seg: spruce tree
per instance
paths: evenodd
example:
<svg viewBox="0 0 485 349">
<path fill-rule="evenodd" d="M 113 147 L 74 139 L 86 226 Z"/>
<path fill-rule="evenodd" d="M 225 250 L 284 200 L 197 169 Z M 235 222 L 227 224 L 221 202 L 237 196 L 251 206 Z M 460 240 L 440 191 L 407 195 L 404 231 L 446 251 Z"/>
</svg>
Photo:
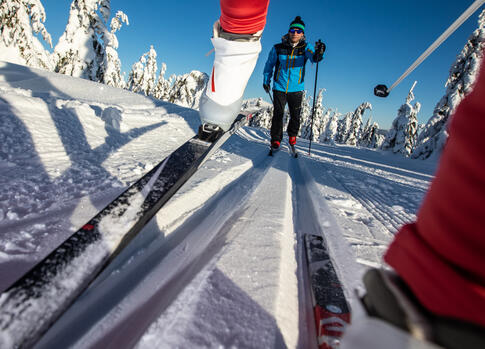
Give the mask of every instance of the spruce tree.
<svg viewBox="0 0 485 349">
<path fill-rule="evenodd" d="M 255 112 L 254 112 L 249 125 L 253 127 L 258 127 L 268 129 L 271 127 L 271 121 L 273 113 L 273 107 L 264 107 Z"/>
<path fill-rule="evenodd" d="M 117 49 L 119 45 L 118 40 L 115 34 L 117 31 L 121 29 L 123 23 L 129 24 L 127 15 L 120 11 L 118 11 L 111 21 L 110 30 L 111 31 L 104 36 L 105 47 L 105 51 L 103 67 L 104 70 L 102 82 L 113 87 L 124 88 L 126 84 L 121 73 L 121 62 L 118 56 Z"/>
<path fill-rule="evenodd" d="M 348 138 L 352 120 L 353 114 L 352 112 L 348 112 L 342 117 L 344 118 L 339 119 L 337 125 L 337 132 L 335 137 L 335 141 L 338 143 L 344 144 L 347 140 Z"/>
<path fill-rule="evenodd" d="M 156 84 L 155 90 L 153 94 L 154 97 L 161 100 L 165 100 L 163 99 L 165 93 L 167 80 L 165 79 L 165 75 L 167 67 L 165 63 L 162 63 L 157 81 L 157 86 Z"/>
<path fill-rule="evenodd" d="M 327 125 L 325 131 L 324 137 L 323 138 L 323 142 L 333 144 L 335 144 L 335 140 L 337 135 L 338 123 L 339 117 L 342 115 L 336 111 L 335 111 L 330 118 L 330 120 Z"/>
<path fill-rule="evenodd" d="M 379 127 L 378 123 L 374 122 L 371 126 L 369 133 L 369 142 L 368 147 L 373 148 L 380 148 L 385 138 L 383 135 L 379 134 Z"/>
<path fill-rule="evenodd" d="M 310 139 L 312 136 L 312 142 L 319 139 L 322 126 L 324 112 L 323 101 L 323 93 L 326 89 L 320 89 L 318 93 L 317 98 L 315 104 L 315 109 L 313 112 L 313 106 L 309 106 L 309 114 L 307 120 L 307 124 L 303 126 L 305 126 L 306 132 L 305 139 Z"/>
<path fill-rule="evenodd" d="M 400 153 L 408 158 L 413 151 L 416 143 L 418 122 L 417 115 L 421 106 L 419 102 L 417 102 L 413 105 L 410 103 L 415 99 L 413 91 L 417 82 L 415 81 L 410 90 L 406 99 L 406 103 L 399 108 L 397 117 L 394 120 L 391 128 L 388 132 L 385 140 L 381 148 L 384 150 L 390 150 L 396 153 Z"/>
<path fill-rule="evenodd" d="M 368 147 L 370 134 L 372 125 L 371 124 L 371 117 L 369 117 L 365 125 L 362 129 L 361 136 L 358 142 L 358 145 L 361 146 Z"/>
<path fill-rule="evenodd" d="M 157 84 L 155 88 L 154 97 L 164 101 L 168 101 L 170 96 L 171 89 L 175 79 L 175 75 L 170 76 L 169 80 L 165 79 L 165 76 L 167 68 L 166 63 L 162 63 L 159 76 L 157 82 Z"/>
<path fill-rule="evenodd" d="M 320 142 L 324 142 L 325 134 L 330 118 L 333 112 L 331 108 L 328 108 L 323 114 L 319 125 L 318 134 L 318 141 Z"/>
<path fill-rule="evenodd" d="M 110 15 L 110 0 L 75 0 L 71 3 L 69 19 L 65 30 L 54 50 L 55 71 L 67 75 L 84 78 L 90 80 L 100 82 L 104 82 L 104 75 L 105 51 L 103 39 L 110 37 L 106 24 Z"/>
<path fill-rule="evenodd" d="M 171 89 L 169 97 L 169 102 L 194 109 L 198 109 L 199 107 L 200 99 L 206 87 L 209 78 L 207 74 L 199 71 L 191 71 L 190 73 L 182 75 L 176 77 Z"/>
<path fill-rule="evenodd" d="M 145 54 L 141 56 L 139 61 L 132 65 L 127 84 L 127 88 L 132 91 L 136 93 L 141 92 L 143 89 L 143 85 L 144 67 L 146 63 L 146 62 Z"/>
<path fill-rule="evenodd" d="M 272 117 L 273 113 L 273 105 L 265 101 L 260 97 L 255 99 L 244 100 L 242 104 L 241 110 L 252 114 L 252 117 L 249 121 L 249 126 L 262 128 L 269 129 L 271 126 Z"/>
<path fill-rule="evenodd" d="M 363 114 L 367 109 L 372 110 L 372 106 L 369 102 L 365 102 L 358 106 L 352 115 L 349 129 L 347 138 L 343 141 L 347 144 L 355 146 L 358 142 L 360 138 L 361 133 L 362 121 Z"/>
<path fill-rule="evenodd" d="M 430 119 L 427 123 L 423 131 L 419 134 L 416 148 L 410 157 L 414 158 L 426 159 L 431 156 L 439 156 L 445 144 L 448 137 L 447 127 L 450 121 L 450 117 L 464 97 L 470 93 L 477 77 L 483 56 L 483 51 L 485 48 L 485 10 L 479 15 L 478 27 L 470 37 L 450 69 L 449 76 L 446 83 L 446 93 L 437 104 Z"/>
<path fill-rule="evenodd" d="M 149 51 L 145 53 L 141 56 L 139 61 L 134 64 L 130 73 L 128 81 L 128 89 L 134 92 L 138 93 L 142 93 L 147 96 L 156 94 L 156 82 L 157 62 L 156 58 L 157 54 L 152 45 Z"/>
<path fill-rule="evenodd" d="M 51 60 L 49 52 L 45 49 L 35 35 L 40 33 L 43 39 L 52 47 L 52 40 L 44 25 L 46 17 L 44 8 L 39 0 L 0 0 L 0 59 L 11 62 L 37 68 L 48 70 L 53 70 L 53 64 Z"/>
<path fill-rule="evenodd" d="M 303 93 L 300 112 L 300 128 L 298 136 L 304 139 L 310 139 L 311 115 L 312 111 L 311 98 L 306 90 Z M 284 128 L 286 130 L 286 124 Z"/>
</svg>

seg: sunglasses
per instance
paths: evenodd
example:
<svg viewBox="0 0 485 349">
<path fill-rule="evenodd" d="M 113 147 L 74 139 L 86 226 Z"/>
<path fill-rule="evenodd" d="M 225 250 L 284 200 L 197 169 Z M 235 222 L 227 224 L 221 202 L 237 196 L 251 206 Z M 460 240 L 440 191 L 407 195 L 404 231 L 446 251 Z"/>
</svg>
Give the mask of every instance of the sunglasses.
<svg viewBox="0 0 485 349">
<path fill-rule="evenodd" d="M 299 29 L 293 29 L 293 28 L 289 30 L 290 33 L 295 34 L 295 33 L 299 34 L 303 33 L 303 30 Z"/>
</svg>

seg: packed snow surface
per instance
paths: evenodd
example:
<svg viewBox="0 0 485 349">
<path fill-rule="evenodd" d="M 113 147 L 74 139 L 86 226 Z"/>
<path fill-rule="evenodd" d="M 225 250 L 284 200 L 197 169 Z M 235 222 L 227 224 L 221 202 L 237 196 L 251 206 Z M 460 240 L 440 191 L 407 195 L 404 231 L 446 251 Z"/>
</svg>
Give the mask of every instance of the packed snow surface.
<svg viewBox="0 0 485 349">
<path fill-rule="evenodd" d="M 411 160 L 385 152 L 355 147 L 312 144 L 312 156 L 307 155 L 308 142 L 298 141 L 299 159 L 289 156 L 286 143 L 274 157 L 267 157 L 269 138 L 267 130 L 246 127 L 230 138 L 179 191 L 41 339 L 36 348 L 71 347 L 75 348 L 98 347 L 315 347 L 311 302 L 304 263 L 303 235 L 309 233 L 325 235 L 348 297 L 352 297 L 365 268 L 382 265 L 381 256 L 401 224 L 412 221 L 432 178 L 436 163 L 432 161 Z M 142 175 L 151 169 L 195 133 L 199 123 L 197 111 L 92 82 L 7 63 L 0 62 L 0 287 L 3 291 Z M 83 270 L 82 263 L 73 269 Z"/>
</svg>

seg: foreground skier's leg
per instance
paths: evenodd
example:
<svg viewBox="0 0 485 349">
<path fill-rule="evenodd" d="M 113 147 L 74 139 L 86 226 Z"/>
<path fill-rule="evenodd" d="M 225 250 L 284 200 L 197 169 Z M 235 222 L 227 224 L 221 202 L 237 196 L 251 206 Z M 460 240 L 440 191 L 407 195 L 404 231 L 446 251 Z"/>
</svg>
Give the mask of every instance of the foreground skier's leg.
<svg viewBox="0 0 485 349">
<path fill-rule="evenodd" d="M 269 0 L 249 0 L 245 1 L 231 0 L 221 0 L 221 17 L 214 25 L 214 35 L 212 40 L 215 50 L 215 57 L 213 67 L 207 88 L 200 101 L 200 116 L 202 124 L 210 124 L 209 129 L 220 128 L 225 131 L 229 128 L 240 110 L 244 90 L 255 66 L 261 48 L 260 39 L 265 23 Z"/>
<path fill-rule="evenodd" d="M 485 217 L 485 153 L 483 149 L 483 132 L 485 128 L 485 64 L 483 64 L 473 91 L 457 108 L 449 127 L 449 138 L 441 157 L 438 170 L 414 223 L 406 225 L 401 229 L 385 255 L 385 261 L 391 265 L 398 275 L 388 272 L 372 270 L 367 274 L 365 281 L 367 293 L 363 300 L 369 314 L 410 332 L 416 337 L 437 343 L 447 348 L 485 348 L 485 245 L 483 217 Z M 364 322 L 372 325 L 375 331 L 380 327 L 378 319 L 355 319 L 356 326 L 351 326 L 344 342 L 358 341 L 363 348 L 357 329 Z M 383 348 L 387 346 L 375 346 L 378 341 L 374 336 L 372 348 Z"/>
</svg>

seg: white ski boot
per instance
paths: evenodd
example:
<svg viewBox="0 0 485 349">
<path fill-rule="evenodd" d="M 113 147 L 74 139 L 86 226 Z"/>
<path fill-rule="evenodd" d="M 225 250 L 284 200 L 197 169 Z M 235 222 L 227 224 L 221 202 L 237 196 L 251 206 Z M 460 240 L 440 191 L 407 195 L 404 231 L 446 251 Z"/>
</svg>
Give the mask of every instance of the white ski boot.
<svg viewBox="0 0 485 349">
<path fill-rule="evenodd" d="M 241 107 L 243 94 L 247 84 L 256 64 L 261 48 L 260 40 L 262 31 L 254 34 L 235 34 L 224 32 L 220 26 L 219 21 L 216 21 L 213 28 L 214 34 L 212 40 L 215 51 L 215 56 L 214 63 L 210 78 L 206 89 L 201 98 L 199 108 L 199 112 L 202 125 L 211 125 L 211 129 L 217 126 L 225 132 L 229 129 L 239 112 Z"/>
</svg>

